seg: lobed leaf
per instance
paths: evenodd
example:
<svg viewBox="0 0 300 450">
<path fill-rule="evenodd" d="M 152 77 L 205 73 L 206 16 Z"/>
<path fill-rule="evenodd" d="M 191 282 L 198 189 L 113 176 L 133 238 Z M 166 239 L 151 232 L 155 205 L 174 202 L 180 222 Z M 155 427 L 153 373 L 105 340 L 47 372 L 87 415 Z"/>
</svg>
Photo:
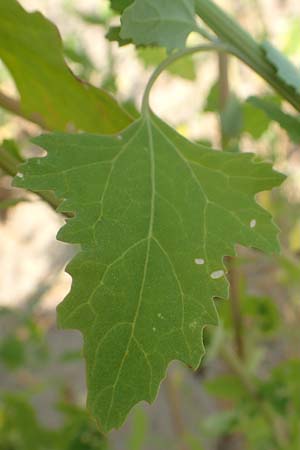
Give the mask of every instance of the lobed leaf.
<svg viewBox="0 0 300 450">
<path fill-rule="evenodd" d="M 235 154 L 215 151 L 189 142 L 152 114 L 148 113 L 117 136 L 51 134 L 39 137 L 34 141 L 48 151 L 48 157 L 32 159 L 24 166 L 24 176 L 16 177 L 15 185 L 34 190 L 54 190 L 59 198 L 64 199 L 59 211 L 73 211 L 77 214 L 59 231 L 58 238 L 62 241 L 81 244 L 81 250 L 67 268 L 73 279 L 71 291 L 58 308 L 59 324 L 65 328 L 79 329 L 84 335 L 84 352 L 87 366 L 88 406 L 103 432 L 121 426 L 130 409 L 141 400 L 153 401 L 170 362 L 176 358 L 196 369 L 203 354 L 202 332 L 205 325 L 217 323 L 217 315 L 212 298 L 228 296 L 223 261 L 224 255 L 234 255 L 234 247 L 236 243 L 261 249 L 269 253 L 278 251 L 277 231 L 268 214 L 254 200 L 255 193 L 279 185 L 285 177 L 271 170 L 271 165 L 256 161 L 251 154 Z"/>
<path fill-rule="evenodd" d="M 134 3 L 124 10 L 121 20 L 122 25 L 121 32 L 121 38 L 126 39 L 131 39 L 137 45 L 158 45 L 162 47 L 166 47 L 168 51 L 178 48 L 184 48 L 186 39 L 189 34 L 197 29 L 195 18 L 195 9 L 194 0 L 173 0 L 171 7 L 169 0 L 135 0 Z"/>
<path fill-rule="evenodd" d="M 39 12 L 30 13 L 26 11 L 14 0 L 0 0 L 0 57 L 9 70 L 20 92 L 22 108 L 29 115 L 40 114 L 47 128 L 64 131 L 69 128 L 83 130 L 91 132 L 114 133 L 129 125 L 131 121 L 127 114 L 108 93 L 104 91 L 79 80 L 74 76 L 64 61 L 62 44 L 58 29 Z"/>
</svg>

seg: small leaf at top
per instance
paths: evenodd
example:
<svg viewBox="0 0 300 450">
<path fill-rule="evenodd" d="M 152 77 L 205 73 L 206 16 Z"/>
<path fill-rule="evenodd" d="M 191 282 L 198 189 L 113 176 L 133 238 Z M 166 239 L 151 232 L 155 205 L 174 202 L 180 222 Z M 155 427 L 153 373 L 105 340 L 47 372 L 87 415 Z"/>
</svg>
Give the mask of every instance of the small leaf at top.
<svg viewBox="0 0 300 450">
<path fill-rule="evenodd" d="M 124 10 L 125 9 L 132 4 L 134 0 L 110 0 L 111 8 L 117 12 L 121 14 Z"/>
<path fill-rule="evenodd" d="M 187 37 L 191 32 L 197 30 L 195 18 L 195 9 L 194 0 L 173 0 L 172 2 L 165 0 L 135 0 L 133 4 L 124 10 L 121 20 L 122 25 L 121 32 L 121 37 L 125 39 L 132 39 L 136 45 L 158 45 L 162 47 L 166 47 L 168 51 L 178 48 L 184 48 Z"/>
<path fill-rule="evenodd" d="M 84 337 L 84 352 L 87 365 L 88 406 L 103 432 L 121 426 L 131 408 L 141 400 L 153 401 L 170 362 L 176 358 L 197 369 L 203 353 L 202 333 L 204 325 L 217 323 L 217 316 L 212 297 L 227 297 L 227 285 L 223 260 L 224 255 L 234 255 L 234 247 L 236 243 L 261 249 L 269 253 L 278 251 L 277 230 L 268 214 L 254 201 L 254 194 L 280 184 L 285 177 L 271 170 L 271 165 L 254 160 L 252 154 L 235 154 L 215 151 L 189 142 L 151 113 L 144 115 L 118 136 L 49 134 L 34 140 L 47 151 L 48 157 L 30 160 L 23 168 L 23 175 L 16 178 L 15 185 L 34 190 L 54 190 L 58 197 L 64 199 L 59 211 L 74 211 L 75 215 L 59 232 L 58 238 L 66 242 L 81 244 L 81 250 L 69 265 L 68 270 L 73 279 L 72 289 L 58 309 L 59 322 L 62 327 L 80 329 Z"/>
<path fill-rule="evenodd" d="M 125 46 L 132 43 L 131 39 L 122 39 L 120 35 L 121 27 L 119 26 L 110 26 L 105 36 L 107 40 L 111 42 L 116 42 L 118 43 L 120 47 Z"/>
<path fill-rule="evenodd" d="M 269 42 L 265 41 L 262 45 L 262 47 L 265 52 L 266 56 L 269 61 L 275 68 L 278 75 L 281 79 L 283 81 L 288 85 L 294 88 L 296 92 L 300 94 L 300 72 L 298 68 L 287 58 L 286 58 L 284 54 L 277 49 Z"/>
</svg>

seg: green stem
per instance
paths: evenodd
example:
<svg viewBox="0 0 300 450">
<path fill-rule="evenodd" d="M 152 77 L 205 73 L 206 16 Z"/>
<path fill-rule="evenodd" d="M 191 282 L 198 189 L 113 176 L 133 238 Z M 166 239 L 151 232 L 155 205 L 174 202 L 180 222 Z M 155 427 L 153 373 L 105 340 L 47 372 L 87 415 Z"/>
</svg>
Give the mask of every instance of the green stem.
<svg viewBox="0 0 300 450">
<path fill-rule="evenodd" d="M 244 364 L 240 360 L 234 351 L 225 343 L 223 343 L 220 349 L 220 353 L 223 359 L 232 371 L 239 379 L 248 393 L 253 397 L 256 397 L 256 387 L 254 383 L 252 378 L 244 367 Z"/>
<path fill-rule="evenodd" d="M 197 46 L 184 49 L 172 54 L 167 58 L 159 65 L 157 67 L 152 74 L 149 80 L 145 89 L 143 98 L 142 103 L 142 113 L 145 114 L 149 111 L 149 100 L 150 92 L 154 84 L 160 75 L 167 67 L 183 57 L 199 52 L 206 51 L 214 51 L 225 52 L 230 50 L 226 46 L 222 44 L 215 43 L 213 44 L 205 44 Z"/>
<path fill-rule="evenodd" d="M 229 270 L 228 277 L 230 284 L 230 303 L 236 351 L 239 358 L 243 360 L 245 355 L 245 351 L 243 327 L 243 317 L 241 309 L 241 305 L 239 291 L 239 272 L 236 265 L 236 259 L 230 256 L 229 261 Z M 222 148 L 225 149 L 228 143 L 228 138 L 224 132 L 222 122 L 222 112 L 224 112 L 228 103 L 230 95 L 230 89 L 228 73 L 229 57 L 226 53 L 218 53 L 219 79 L 219 99 L 220 121 L 220 131 Z"/>
<path fill-rule="evenodd" d="M 13 114 L 23 118 L 26 120 L 30 121 L 45 129 L 47 129 L 47 127 L 42 117 L 37 114 L 28 114 L 24 112 L 19 101 L 15 99 L 8 96 L 2 92 L 0 90 L 0 106 L 2 107 Z"/>
<path fill-rule="evenodd" d="M 217 42 L 217 37 L 201 26 L 198 25 L 197 28 L 198 33 L 203 37 L 212 43 L 213 43 Z"/>
<path fill-rule="evenodd" d="M 229 140 L 224 131 L 223 124 L 222 115 L 226 110 L 228 103 L 230 95 L 229 79 L 228 74 L 228 70 L 229 58 L 227 54 L 223 53 L 218 53 L 218 70 L 219 100 L 219 117 L 220 135 L 220 139 L 221 149 L 225 150 L 229 141 Z"/>
<path fill-rule="evenodd" d="M 172 373 L 170 373 L 165 381 L 165 385 L 167 397 L 167 400 L 169 405 L 170 415 L 171 421 L 175 436 L 177 437 L 178 442 L 178 446 L 180 450 L 189 450 L 186 441 L 186 436 L 187 434 L 185 428 L 184 420 L 182 414 L 182 410 L 180 402 L 179 393 Z"/>
<path fill-rule="evenodd" d="M 216 34 L 223 42 L 231 47 L 230 52 L 241 60 L 263 78 L 279 94 L 293 106 L 298 111 L 300 111 L 300 95 L 296 93 L 294 89 L 286 84 L 278 77 L 272 64 L 267 61 L 263 48 L 251 37 L 251 35 L 242 28 L 236 22 L 211 0 L 196 0 L 196 11 L 199 16 Z"/>
</svg>

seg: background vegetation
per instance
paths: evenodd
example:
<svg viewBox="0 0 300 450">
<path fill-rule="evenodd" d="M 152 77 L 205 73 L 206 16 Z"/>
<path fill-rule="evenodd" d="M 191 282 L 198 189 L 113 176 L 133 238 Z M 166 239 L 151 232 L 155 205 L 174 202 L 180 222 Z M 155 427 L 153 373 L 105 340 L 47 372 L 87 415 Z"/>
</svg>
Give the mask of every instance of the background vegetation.
<svg viewBox="0 0 300 450">
<path fill-rule="evenodd" d="M 152 406 L 138 405 L 132 412 L 129 420 L 120 431 L 113 432 L 108 440 L 100 434 L 84 407 L 85 395 L 84 372 L 81 359 L 81 338 L 79 333 L 58 331 L 55 324 L 55 307 L 69 289 L 70 280 L 62 270 L 74 252 L 62 243 L 54 243 L 56 232 L 63 222 L 51 208 L 34 195 L 11 187 L 10 179 L 4 171 L 1 175 L 0 195 L 1 233 L 1 318 L 0 366 L 1 380 L 0 413 L 0 450 L 65 450 L 120 449 L 137 450 L 173 448 L 183 449 L 300 450 L 300 354 L 299 350 L 300 278 L 300 162 L 299 155 L 300 129 L 285 122 L 283 116 L 278 117 L 278 104 L 289 114 L 290 110 L 255 74 L 233 58 L 202 54 L 178 61 L 162 77 L 153 93 L 152 103 L 154 110 L 186 136 L 210 146 L 224 147 L 233 152 L 250 150 L 273 162 L 276 168 L 288 175 L 288 180 L 277 192 L 259 195 L 259 202 L 272 213 L 281 230 L 282 255 L 269 257 L 253 250 L 238 249 L 238 258 L 227 260 L 231 285 L 230 301 L 216 301 L 220 317 L 220 327 L 205 329 L 206 355 L 198 371 L 194 373 L 177 362 L 172 365 L 156 403 Z M 43 9 L 46 15 L 56 23 L 63 36 L 65 59 L 77 76 L 114 93 L 128 112 L 135 117 L 140 106 L 141 94 L 151 70 L 166 56 L 164 49 L 122 47 L 104 38 L 109 28 L 118 22 L 106 1 L 39 1 L 22 0 L 23 7 Z M 300 60 L 300 7 L 297 1 L 248 0 L 241 2 L 222 2 L 223 7 L 259 40 L 266 36 L 299 66 Z M 10 112 L 5 107 L 0 109 L 0 145 L 16 158 L 37 155 L 38 150 L 29 139 L 41 132 L 38 126 Z M 10 97 L 17 97 L 17 92 L 9 72 L 3 64 L 0 68 L 0 91 Z"/>
</svg>

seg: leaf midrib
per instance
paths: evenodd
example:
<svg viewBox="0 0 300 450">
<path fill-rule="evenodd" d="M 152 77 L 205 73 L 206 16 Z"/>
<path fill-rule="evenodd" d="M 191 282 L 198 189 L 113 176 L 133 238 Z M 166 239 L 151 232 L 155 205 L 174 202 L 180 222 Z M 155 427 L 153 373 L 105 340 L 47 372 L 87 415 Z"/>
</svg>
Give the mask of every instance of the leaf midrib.
<svg viewBox="0 0 300 450">
<path fill-rule="evenodd" d="M 150 214 L 149 226 L 148 230 L 147 241 L 147 245 L 144 265 L 143 276 L 135 315 L 132 324 L 132 328 L 130 336 L 128 342 L 127 347 L 125 351 L 114 383 L 112 389 L 112 393 L 110 405 L 108 411 L 106 425 L 109 423 L 110 416 L 114 400 L 115 392 L 119 379 L 133 339 L 136 325 L 138 319 L 141 306 L 147 273 L 149 261 L 150 249 L 151 245 L 150 244 L 153 233 L 154 216 L 155 208 L 155 161 L 154 154 L 153 137 L 150 124 L 150 119 L 147 115 L 145 118 L 149 140 L 149 148 L 150 170 L 151 193 Z M 144 355 L 146 353 L 143 351 Z"/>
</svg>

